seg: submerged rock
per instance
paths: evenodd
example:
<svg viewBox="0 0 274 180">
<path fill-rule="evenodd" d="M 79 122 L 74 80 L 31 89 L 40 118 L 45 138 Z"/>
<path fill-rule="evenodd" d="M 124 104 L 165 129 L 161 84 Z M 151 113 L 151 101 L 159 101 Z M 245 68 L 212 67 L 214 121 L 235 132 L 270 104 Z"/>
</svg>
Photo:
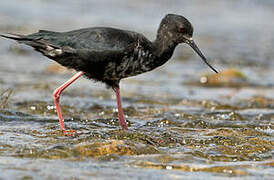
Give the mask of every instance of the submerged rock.
<svg viewBox="0 0 274 180">
<path fill-rule="evenodd" d="M 230 86 L 237 87 L 246 86 L 248 83 L 246 76 L 240 71 L 235 69 L 227 69 L 217 74 L 206 74 L 202 76 L 201 75 L 200 82 L 201 84 L 207 86 Z"/>
</svg>

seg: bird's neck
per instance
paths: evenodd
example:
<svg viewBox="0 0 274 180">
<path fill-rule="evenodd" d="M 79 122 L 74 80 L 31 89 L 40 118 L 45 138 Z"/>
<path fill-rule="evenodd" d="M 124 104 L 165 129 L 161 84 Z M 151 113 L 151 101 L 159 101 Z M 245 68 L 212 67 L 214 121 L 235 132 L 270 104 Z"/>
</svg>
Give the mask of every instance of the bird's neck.
<svg viewBox="0 0 274 180">
<path fill-rule="evenodd" d="M 153 54 L 159 59 L 157 60 L 162 62 L 160 63 L 164 63 L 170 59 L 173 53 L 175 48 L 178 44 L 170 39 L 168 36 L 162 36 L 158 34 L 156 39 L 153 43 Z"/>
</svg>

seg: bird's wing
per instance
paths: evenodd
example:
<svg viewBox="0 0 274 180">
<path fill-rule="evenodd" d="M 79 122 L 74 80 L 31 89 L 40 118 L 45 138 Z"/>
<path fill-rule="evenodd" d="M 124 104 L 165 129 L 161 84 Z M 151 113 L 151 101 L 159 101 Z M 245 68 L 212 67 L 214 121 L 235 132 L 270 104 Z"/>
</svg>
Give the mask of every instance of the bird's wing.
<svg viewBox="0 0 274 180">
<path fill-rule="evenodd" d="M 43 35 L 37 36 L 28 36 L 17 34 L 13 34 L 9 33 L 4 35 L 0 34 L 0 36 L 5 38 L 12 39 L 25 44 L 33 47 L 37 51 L 41 52 L 44 55 L 59 62 L 59 63 L 64 64 L 67 59 L 78 59 L 81 61 L 90 61 L 94 62 L 105 61 L 116 59 L 120 59 L 131 49 L 130 45 L 124 49 L 105 49 L 103 50 L 95 47 L 88 47 L 90 48 L 75 46 L 70 46 L 69 40 L 63 43 L 55 43 L 53 36 L 50 38 L 43 38 Z M 49 31 L 40 31 L 43 33 L 54 33 Z"/>
<path fill-rule="evenodd" d="M 111 50 L 124 50 L 131 44 L 135 42 L 139 39 L 145 39 L 145 37 L 138 33 L 113 28 L 103 27 L 97 27 L 93 28 L 88 28 L 82 29 L 66 32 L 56 32 L 41 30 L 37 33 L 32 34 L 26 37 L 37 39 L 41 39 L 59 47 L 68 47 L 76 49 L 89 49 L 101 51 Z"/>
<path fill-rule="evenodd" d="M 95 28 L 89 28 L 66 32 L 57 32 L 42 30 L 36 33 L 28 35 L 8 34 L 10 35 L 2 36 L 4 37 L 16 40 L 21 43 L 34 47 L 34 49 L 40 52 L 44 55 L 66 66 L 64 61 L 66 61 L 73 58 L 74 59 L 78 58 L 79 60 L 96 62 L 101 61 L 107 62 L 109 60 L 121 60 L 126 54 L 131 52 L 134 48 L 136 43 L 147 44 L 148 40 L 142 35 L 134 32 L 111 28 L 101 27 L 97 27 Z"/>
<path fill-rule="evenodd" d="M 125 51 L 121 50 L 103 50 L 105 51 L 94 49 L 90 49 L 86 48 L 76 49 L 68 47 L 61 48 L 59 54 L 57 51 L 56 56 L 59 60 L 57 61 L 65 61 L 70 58 L 77 59 L 85 62 L 84 64 L 92 63 L 113 61 L 114 59 L 118 59 L 122 60 L 123 57 L 127 54 Z"/>
</svg>

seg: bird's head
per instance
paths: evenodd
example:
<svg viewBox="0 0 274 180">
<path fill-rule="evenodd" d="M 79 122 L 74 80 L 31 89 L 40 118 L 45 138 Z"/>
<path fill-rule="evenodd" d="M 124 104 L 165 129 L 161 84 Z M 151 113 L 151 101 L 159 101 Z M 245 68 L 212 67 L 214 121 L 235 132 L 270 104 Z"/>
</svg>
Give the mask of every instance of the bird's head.
<svg viewBox="0 0 274 180">
<path fill-rule="evenodd" d="M 158 36 L 164 37 L 168 39 L 177 44 L 184 43 L 185 43 L 192 47 L 193 49 L 202 59 L 214 72 L 218 73 L 218 71 L 209 64 L 206 58 L 199 49 L 197 45 L 195 43 L 192 37 L 193 35 L 193 27 L 191 23 L 184 17 L 179 15 L 173 14 L 168 14 L 163 18 L 158 31 Z"/>
</svg>

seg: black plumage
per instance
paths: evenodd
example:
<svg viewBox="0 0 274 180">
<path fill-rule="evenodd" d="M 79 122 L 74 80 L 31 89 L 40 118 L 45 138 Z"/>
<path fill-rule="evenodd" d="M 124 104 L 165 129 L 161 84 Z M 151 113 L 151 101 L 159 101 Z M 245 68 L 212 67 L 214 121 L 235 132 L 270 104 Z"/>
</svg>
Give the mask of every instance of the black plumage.
<svg viewBox="0 0 274 180">
<path fill-rule="evenodd" d="M 151 41 L 141 34 L 135 32 L 107 27 L 97 27 L 81 29 L 67 32 L 57 32 L 42 30 L 36 33 L 28 35 L 19 35 L 13 34 L 0 36 L 13 39 L 33 47 L 37 51 L 41 52 L 42 54 L 64 66 L 82 72 L 86 76 L 91 79 L 105 83 L 114 89 L 119 87 L 119 83 L 121 79 L 140 74 L 154 69 L 162 65 L 170 59 L 177 45 L 181 43 L 187 43 L 196 51 L 208 66 L 216 72 L 218 72 L 208 64 L 205 58 L 192 39 L 193 32 L 193 28 L 190 22 L 182 16 L 173 14 L 167 14 L 162 20 L 158 29 L 155 41 Z"/>
<path fill-rule="evenodd" d="M 185 42 L 187 43 L 192 36 L 193 30 L 192 26 L 188 20 L 180 15 L 168 14 L 162 21 L 158 30 L 156 40 L 152 42 L 150 41 L 143 35 L 135 32 L 112 28 L 106 27 L 98 27 L 81 29 L 67 32 L 56 32 L 41 30 L 39 32 L 25 36 L 24 35 L 6 36 L 4 37 L 12 38 L 22 43 L 24 43 L 33 47 L 44 55 L 53 60 L 66 67 L 74 69 L 78 71 L 83 71 L 88 78 L 103 82 L 112 87 L 118 87 L 120 80 L 127 77 L 137 75 L 154 69 L 162 65 L 169 60 L 173 53 L 176 46 L 180 43 Z"/>
</svg>

